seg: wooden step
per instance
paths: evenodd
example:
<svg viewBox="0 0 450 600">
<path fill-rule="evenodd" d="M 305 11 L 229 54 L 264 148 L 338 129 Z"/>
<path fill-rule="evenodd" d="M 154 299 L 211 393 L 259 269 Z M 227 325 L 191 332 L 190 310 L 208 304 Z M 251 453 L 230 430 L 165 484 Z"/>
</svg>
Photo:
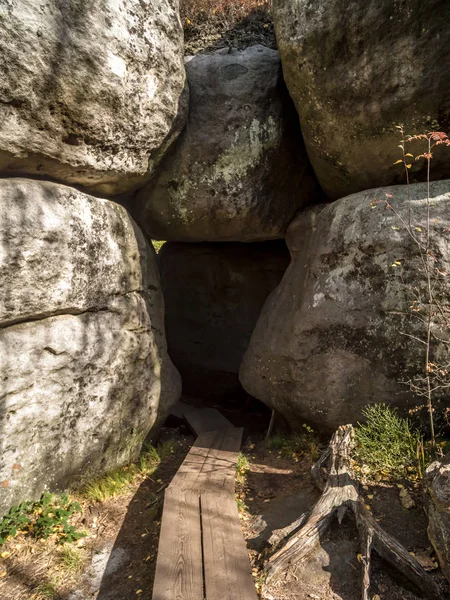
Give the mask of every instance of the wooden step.
<svg viewBox="0 0 450 600">
<path fill-rule="evenodd" d="M 167 489 L 165 494 L 153 592 L 153 600 L 203 600 L 204 594 L 201 528 L 199 497 L 197 492 Z"/>
<path fill-rule="evenodd" d="M 152 600 L 256 600 L 257 596 L 251 574 L 251 568 L 234 496 L 235 476 L 243 429 L 235 427 L 215 409 L 196 409 L 179 403 L 174 412 L 178 416 L 184 417 L 198 437 L 167 489 L 165 494 L 153 593 Z"/>
<path fill-rule="evenodd" d="M 207 408 L 199 409 L 180 402 L 178 402 L 172 409 L 171 414 L 179 419 L 184 418 L 188 425 L 195 435 L 200 435 L 203 433 L 211 431 L 218 431 L 233 427 L 232 423 L 227 419 L 217 410 L 213 408 Z"/>
<path fill-rule="evenodd" d="M 201 493 L 201 513 L 206 600 L 256 600 L 257 596 L 253 578 L 251 574 L 251 566 L 246 545 L 243 536 L 239 515 L 234 496 L 227 492 L 206 491 Z"/>
<path fill-rule="evenodd" d="M 234 492 L 236 468 L 243 432 L 242 428 L 232 427 L 221 431 L 204 433 L 199 436 L 189 452 L 169 486 L 170 488 L 198 490 L 198 491 L 210 489 L 228 490 L 230 494 Z"/>
</svg>

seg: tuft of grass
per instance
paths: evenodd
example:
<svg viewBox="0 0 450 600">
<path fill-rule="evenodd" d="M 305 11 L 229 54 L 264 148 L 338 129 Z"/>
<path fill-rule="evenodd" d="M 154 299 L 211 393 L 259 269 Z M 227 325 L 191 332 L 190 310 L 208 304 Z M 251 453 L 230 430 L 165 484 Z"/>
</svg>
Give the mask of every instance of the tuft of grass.
<svg viewBox="0 0 450 600">
<path fill-rule="evenodd" d="M 162 461 L 166 460 L 174 451 L 174 445 L 172 441 L 168 441 L 158 445 L 156 448 L 152 446 L 148 446 L 139 458 L 137 462 L 114 470 L 99 478 L 88 481 L 81 487 L 80 492 L 83 497 L 88 500 L 98 502 L 103 502 L 112 497 L 123 495 L 129 492 L 131 488 L 138 479 L 148 477 L 154 473 Z"/>
<path fill-rule="evenodd" d="M 241 514 L 245 513 L 248 509 L 248 508 L 245 503 L 244 499 L 237 494 L 235 494 L 236 506 L 237 504 L 238 512 Z"/>
<path fill-rule="evenodd" d="M 288 434 L 275 434 L 269 438 L 267 444 L 269 449 L 277 451 L 284 457 L 296 460 L 301 456 L 309 455 L 314 460 L 318 458 L 319 452 L 319 440 L 317 435 L 312 428 L 305 424 L 303 424 L 304 431 Z"/>
<path fill-rule="evenodd" d="M 364 474 L 371 476 L 381 473 L 393 477 L 405 476 L 418 468 L 417 462 L 418 450 L 421 444 L 420 432 L 413 429 L 408 420 L 400 417 L 395 410 L 384 404 L 375 404 L 364 409 L 363 414 L 366 419 L 365 423 L 359 423 L 355 429 L 356 445 L 354 451 L 354 456 L 358 466 Z"/>
<path fill-rule="evenodd" d="M 61 551 L 58 556 L 58 561 L 62 568 L 66 571 L 71 573 L 75 573 L 79 572 L 83 568 L 85 561 L 85 557 L 80 551 L 73 548 L 69 546 L 65 546 Z"/>
<path fill-rule="evenodd" d="M 241 484 L 245 483 L 246 478 L 249 467 L 249 463 L 247 458 L 241 451 L 238 456 L 236 471 L 236 480 Z"/>
<path fill-rule="evenodd" d="M 49 581 L 42 581 L 33 591 L 32 600 L 53 600 L 58 598 L 58 591 L 56 586 L 53 582 Z"/>
</svg>

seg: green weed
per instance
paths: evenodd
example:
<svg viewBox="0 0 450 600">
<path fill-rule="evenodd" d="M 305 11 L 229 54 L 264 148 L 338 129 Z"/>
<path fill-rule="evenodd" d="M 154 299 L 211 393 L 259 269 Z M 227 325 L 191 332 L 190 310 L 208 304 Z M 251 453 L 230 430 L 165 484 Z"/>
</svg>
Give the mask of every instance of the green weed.
<svg viewBox="0 0 450 600">
<path fill-rule="evenodd" d="M 355 459 L 362 472 L 368 475 L 375 475 L 380 472 L 385 475 L 397 477 L 404 476 L 418 468 L 417 459 L 424 451 L 420 450 L 421 438 L 418 430 L 413 430 L 408 420 L 400 417 L 395 410 L 384 404 L 376 404 L 363 409 L 363 414 L 366 419 L 365 423 L 359 423 L 355 429 L 356 445 L 354 452 Z"/>
<path fill-rule="evenodd" d="M 238 512 L 241 514 L 247 511 L 249 509 L 248 508 L 245 503 L 245 502 L 241 497 L 236 494 L 235 493 L 236 506 L 237 504 Z"/>
<path fill-rule="evenodd" d="M 304 431 L 288 434 L 275 434 L 267 441 L 268 449 L 277 451 L 283 456 L 294 460 L 303 455 L 309 455 L 314 460 L 318 458 L 319 452 L 319 441 L 317 435 L 312 428 L 305 424 L 303 424 Z"/>
<path fill-rule="evenodd" d="M 44 581 L 39 584 L 33 591 L 33 597 L 32 595 L 33 600 L 52 600 L 58 597 L 58 593 L 56 585 L 50 581 Z"/>
<path fill-rule="evenodd" d="M 241 484 L 245 483 L 247 473 L 249 469 L 249 463 L 247 457 L 241 452 L 238 457 L 237 463 L 236 474 L 236 480 Z"/>
<path fill-rule="evenodd" d="M 28 501 L 12 507 L 0 522 L 0 545 L 5 543 L 8 539 L 22 533 L 40 539 L 46 539 L 52 535 L 55 535 L 58 543 L 73 542 L 87 535 L 82 532 L 77 532 L 75 527 L 69 523 L 70 518 L 77 512 L 81 512 L 81 506 L 76 502 L 72 502 L 66 494 L 56 495 L 45 492 L 37 502 Z"/>
<path fill-rule="evenodd" d="M 63 568 L 67 571 L 74 573 L 79 572 L 82 568 L 85 562 L 85 557 L 81 553 L 81 552 L 69 546 L 65 546 L 61 551 L 58 557 L 58 561 Z"/>
<path fill-rule="evenodd" d="M 174 443 L 170 441 L 161 444 L 156 447 L 148 446 L 139 458 L 137 462 L 114 470 L 99 478 L 88 481 L 82 486 L 80 492 L 83 497 L 90 501 L 103 502 L 109 498 L 122 495 L 128 493 L 135 482 L 140 478 L 152 475 L 156 470 L 162 461 L 166 460 L 174 450 Z"/>
</svg>

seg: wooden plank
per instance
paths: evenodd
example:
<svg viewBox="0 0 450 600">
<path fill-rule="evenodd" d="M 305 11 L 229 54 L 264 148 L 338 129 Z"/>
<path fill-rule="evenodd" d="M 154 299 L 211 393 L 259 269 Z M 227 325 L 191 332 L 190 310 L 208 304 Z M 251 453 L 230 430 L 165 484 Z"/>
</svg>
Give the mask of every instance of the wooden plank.
<svg viewBox="0 0 450 600">
<path fill-rule="evenodd" d="M 180 489 L 197 489 L 199 485 L 195 485 L 202 471 L 205 462 L 212 447 L 219 447 L 222 443 L 224 432 L 209 432 L 199 435 L 168 487 Z"/>
<path fill-rule="evenodd" d="M 208 432 L 200 435 L 188 454 L 169 485 L 169 489 L 175 488 L 179 489 L 204 490 L 219 490 L 226 489 L 234 493 L 236 466 L 243 432 L 242 428 L 233 427 L 219 432 Z"/>
<path fill-rule="evenodd" d="M 243 428 L 236 428 L 232 427 L 224 431 L 219 445 L 212 445 L 202 467 L 202 470 L 197 480 L 198 485 L 202 491 L 210 490 L 214 491 L 227 490 L 232 493 L 234 493 L 236 468 L 243 432 Z"/>
<path fill-rule="evenodd" d="M 208 407 L 201 410 L 202 418 L 207 420 L 210 430 L 218 430 L 232 428 L 233 424 L 221 413 L 217 409 Z"/>
<path fill-rule="evenodd" d="M 184 418 L 195 435 L 199 435 L 209 431 L 217 431 L 233 427 L 232 423 L 217 410 L 213 408 L 203 408 L 201 409 L 179 402 L 171 409 L 171 415 L 181 419 Z"/>
<path fill-rule="evenodd" d="M 197 435 L 211 431 L 218 431 L 229 428 L 233 426 L 227 419 L 216 410 L 211 408 L 201 409 L 197 409 L 193 407 L 185 406 L 183 409 L 183 415 L 190 429 Z"/>
<path fill-rule="evenodd" d="M 243 536 L 238 512 L 234 496 L 228 492 L 216 493 L 209 491 L 201 492 L 201 513 L 203 537 L 203 554 L 205 578 L 206 600 L 256 600 L 257 597 L 247 549 Z"/>
<path fill-rule="evenodd" d="M 173 490 L 166 490 L 164 502 L 163 512 L 152 600 L 204 600 L 202 561 L 202 548 L 199 498 L 198 493 Z"/>
</svg>

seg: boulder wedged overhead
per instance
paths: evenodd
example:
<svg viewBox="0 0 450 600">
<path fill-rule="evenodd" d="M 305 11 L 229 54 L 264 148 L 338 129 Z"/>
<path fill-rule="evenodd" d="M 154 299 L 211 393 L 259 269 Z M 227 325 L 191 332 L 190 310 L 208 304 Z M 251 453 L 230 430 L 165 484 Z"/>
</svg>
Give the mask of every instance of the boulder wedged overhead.
<svg viewBox="0 0 450 600">
<path fill-rule="evenodd" d="M 308 154 L 320 184 L 331 199 L 336 199 L 361 190 L 403 182 L 404 170 L 392 164 L 400 158 L 398 146 L 400 138 L 395 125 L 404 124 L 407 134 L 450 130 L 450 56 L 448 52 L 450 41 L 450 3 L 446 0 L 395 2 L 388 0 L 314 0 L 273 0 L 273 11 L 277 41 L 287 86 L 296 105 Z M 445 152 L 435 149 L 433 179 L 450 177 L 450 166 Z M 423 181 L 426 176 L 426 166 L 413 162 L 410 174 L 412 182 L 416 176 Z M 422 153 L 417 143 L 408 150 L 415 156 Z"/>
<path fill-rule="evenodd" d="M 0 180 L 0 414 L 0 512 L 20 500 L 37 497 L 45 488 L 58 489 L 67 485 L 71 478 L 87 471 L 104 472 L 136 457 L 148 432 L 160 424 L 180 395 L 180 379 L 167 354 L 164 330 L 164 307 L 155 255 L 124 208 L 108 200 L 101 200 L 60 184 L 19 179 Z"/>
<path fill-rule="evenodd" d="M 323 208 L 308 209 L 294 220 L 287 232 L 287 243 L 293 259 L 282 281 L 266 302 L 252 336 L 240 369 L 240 380 L 246 391 L 284 415 L 294 428 L 306 421 L 321 429 L 330 431 L 342 424 L 353 423 L 362 418 L 362 409 L 369 404 L 384 402 L 405 410 L 425 405 L 424 398 L 413 394 L 406 383 L 413 377 L 423 374 L 424 345 L 418 340 L 426 335 L 423 322 L 414 317 L 414 293 L 425 290 L 426 280 L 416 244 L 403 227 L 396 214 L 382 203 L 387 194 L 398 212 L 408 221 L 410 212 L 416 235 L 424 236 L 427 211 L 427 184 L 417 184 L 409 186 L 395 186 L 370 190 L 346 197 Z M 450 272 L 450 247 L 447 233 L 450 228 L 450 181 L 431 183 L 431 205 L 430 252 L 439 259 L 441 272 Z M 437 364 L 449 364 L 448 347 L 438 330 L 432 345 L 432 361 Z M 448 283 L 443 278 L 442 302 L 448 305 Z"/>
<path fill-rule="evenodd" d="M 282 238 L 289 223 L 300 208 L 315 196 L 315 183 L 302 141 L 296 113 L 283 81 L 278 52 L 261 46 L 253 46 L 242 51 L 220 51 L 188 58 L 186 68 L 190 91 L 190 106 L 187 126 L 160 166 L 157 174 L 129 205 L 138 223 L 151 238 L 173 241 L 259 241 Z"/>
<path fill-rule="evenodd" d="M 96 2 L 82 0 L 37 2 L 33 0 L 13 0 L 0 5 L 0 63 L 3 67 L 0 82 L 0 174 L 10 176 L 27 176 L 47 178 L 82 187 L 88 192 L 108 196 L 127 193 L 145 184 L 164 152 L 181 130 L 187 113 L 187 94 L 182 92 L 185 86 L 185 72 L 183 62 L 183 36 L 178 11 L 178 0 L 103 0 Z"/>
</svg>

